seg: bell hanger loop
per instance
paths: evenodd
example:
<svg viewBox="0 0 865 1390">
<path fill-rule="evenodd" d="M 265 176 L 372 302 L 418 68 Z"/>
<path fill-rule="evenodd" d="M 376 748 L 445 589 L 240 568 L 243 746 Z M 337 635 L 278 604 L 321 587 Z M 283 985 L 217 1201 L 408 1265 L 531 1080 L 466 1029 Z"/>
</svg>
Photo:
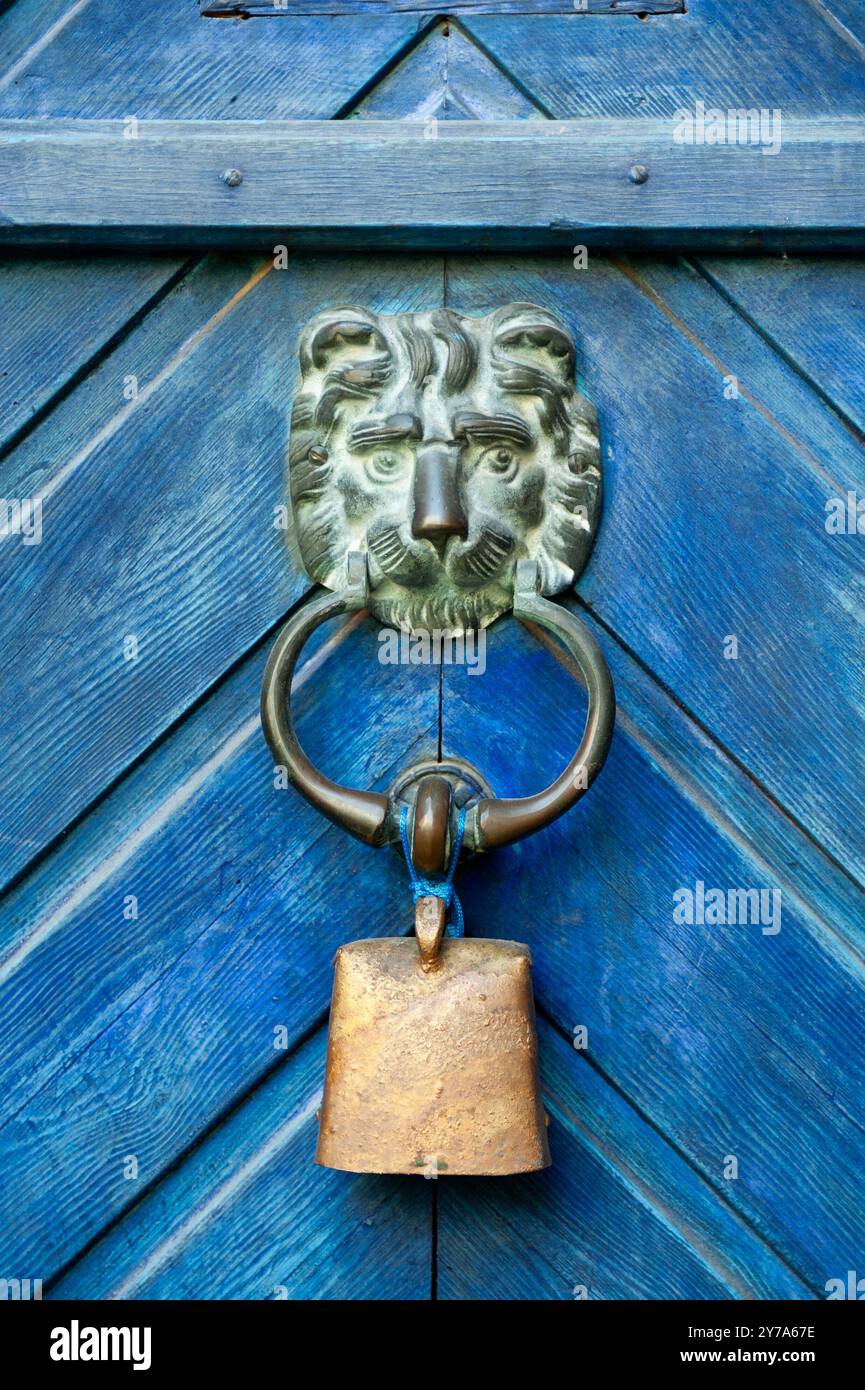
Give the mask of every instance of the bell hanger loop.
<svg viewBox="0 0 865 1390">
<path fill-rule="evenodd" d="M 419 780 L 411 823 L 409 806 L 402 806 L 400 824 L 402 845 L 411 877 L 415 908 L 415 934 L 419 945 L 421 971 L 426 974 L 435 968 L 439 960 L 442 940 L 446 930 L 449 907 L 453 909 L 453 928 L 456 935 L 463 935 L 463 913 L 453 884 L 461 850 L 465 821 L 465 809 L 458 810 L 455 832 L 451 835 L 451 823 L 454 806 L 452 786 L 446 777 L 429 772 Z"/>
<path fill-rule="evenodd" d="M 428 773 L 418 784 L 410 839 L 411 863 L 419 878 L 442 874 L 447 866 L 452 798 L 452 786 L 446 778 Z M 425 894 L 415 900 L 414 930 L 418 941 L 422 971 L 427 974 L 437 962 L 446 925 L 447 904 L 443 897 Z"/>
</svg>

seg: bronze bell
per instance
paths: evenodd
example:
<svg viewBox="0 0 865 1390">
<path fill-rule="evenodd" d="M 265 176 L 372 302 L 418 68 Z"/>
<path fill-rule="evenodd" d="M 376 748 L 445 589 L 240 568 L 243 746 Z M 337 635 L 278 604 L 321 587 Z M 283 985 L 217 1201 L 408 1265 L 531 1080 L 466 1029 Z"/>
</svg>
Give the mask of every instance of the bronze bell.
<svg viewBox="0 0 865 1390">
<path fill-rule="evenodd" d="M 423 970 L 416 939 L 359 940 L 339 948 L 336 956 L 324 1095 L 316 1156 L 318 1164 L 354 1172 L 501 1175 L 542 1169 L 550 1164 L 545 1117 L 539 1095 L 536 1039 L 529 950 L 512 941 L 461 938 L 445 940 L 431 970 Z"/>
<path fill-rule="evenodd" d="M 545 1115 L 540 1101 L 530 955 L 526 945 L 504 940 L 444 938 L 446 902 L 441 896 L 420 895 L 415 906 L 415 937 L 355 941 L 336 953 L 325 1083 L 316 1159 L 321 1165 L 354 1172 L 499 1175 L 532 1171 L 550 1164 Z M 417 871 L 440 872 L 445 863 L 452 791 L 445 777 L 426 775 L 418 782 L 410 854 Z"/>
</svg>

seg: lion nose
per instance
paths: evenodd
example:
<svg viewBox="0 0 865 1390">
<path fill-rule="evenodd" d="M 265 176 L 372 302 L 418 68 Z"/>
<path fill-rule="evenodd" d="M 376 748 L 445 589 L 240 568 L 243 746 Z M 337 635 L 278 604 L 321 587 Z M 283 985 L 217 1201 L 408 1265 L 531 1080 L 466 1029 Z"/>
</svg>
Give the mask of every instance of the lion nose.
<svg viewBox="0 0 865 1390">
<path fill-rule="evenodd" d="M 412 534 L 416 537 L 434 540 L 452 535 L 467 535 L 467 523 L 459 498 L 456 481 L 456 451 L 443 445 L 430 445 L 417 450 L 414 483 Z"/>
</svg>

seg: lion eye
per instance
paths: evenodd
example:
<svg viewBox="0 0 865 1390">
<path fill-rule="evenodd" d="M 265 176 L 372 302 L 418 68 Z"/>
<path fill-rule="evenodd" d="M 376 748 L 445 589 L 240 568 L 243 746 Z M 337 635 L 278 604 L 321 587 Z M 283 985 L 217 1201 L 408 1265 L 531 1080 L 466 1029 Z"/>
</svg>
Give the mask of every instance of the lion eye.
<svg viewBox="0 0 865 1390">
<path fill-rule="evenodd" d="M 518 460 L 516 454 L 510 447 L 502 445 L 495 445 L 485 451 L 479 459 L 479 464 L 497 476 L 509 481 L 515 477 L 518 466 Z"/>
<path fill-rule="evenodd" d="M 364 464 L 367 474 L 372 481 L 379 482 L 393 481 L 398 478 L 402 470 L 402 457 L 398 452 L 391 450 L 378 450 L 366 459 Z"/>
</svg>

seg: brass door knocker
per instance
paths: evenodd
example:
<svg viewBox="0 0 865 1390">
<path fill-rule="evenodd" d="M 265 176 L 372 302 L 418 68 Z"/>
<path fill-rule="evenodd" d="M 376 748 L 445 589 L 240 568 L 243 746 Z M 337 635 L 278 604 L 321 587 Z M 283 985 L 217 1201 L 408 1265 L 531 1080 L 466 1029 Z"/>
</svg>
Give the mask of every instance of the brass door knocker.
<svg viewBox="0 0 865 1390">
<path fill-rule="evenodd" d="M 595 410 L 574 385 L 575 348 L 565 327 L 549 310 L 519 302 L 477 319 L 446 311 L 384 317 L 353 306 L 323 311 L 305 328 L 300 341 L 301 382 L 293 407 L 289 463 L 294 545 L 306 572 L 329 591 L 302 606 L 281 631 L 267 663 L 262 690 L 262 725 L 273 755 L 295 787 L 324 815 L 370 845 L 404 844 L 415 895 L 415 936 L 354 942 L 337 951 L 317 1162 L 358 1172 L 509 1174 L 543 1168 L 550 1161 L 537 1078 L 537 1052 L 528 948 L 518 943 L 445 934 L 459 854 L 498 848 L 538 831 L 569 809 L 591 786 L 607 755 L 616 711 L 612 680 L 598 644 L 578 618 L 546 597 L 572 586 L 592 547 L 600 510 L 600 451 Z M 397 629 L 461 632 L 487 626 L 508 611 L 553 633 L 573 658 L 587 687 L 588 707 L 584 731 L 571 761 L 550 786 L 527 797 L 498 799 L 471 765 L 452 758 L 405 770 L 387 794 L 346 787 L 327 778 L 308 760 L 295 735 L 290 706 L 292 676 L 302 647 L 315 628 L 336 615 L 364 609 Z"/>
</svg>

